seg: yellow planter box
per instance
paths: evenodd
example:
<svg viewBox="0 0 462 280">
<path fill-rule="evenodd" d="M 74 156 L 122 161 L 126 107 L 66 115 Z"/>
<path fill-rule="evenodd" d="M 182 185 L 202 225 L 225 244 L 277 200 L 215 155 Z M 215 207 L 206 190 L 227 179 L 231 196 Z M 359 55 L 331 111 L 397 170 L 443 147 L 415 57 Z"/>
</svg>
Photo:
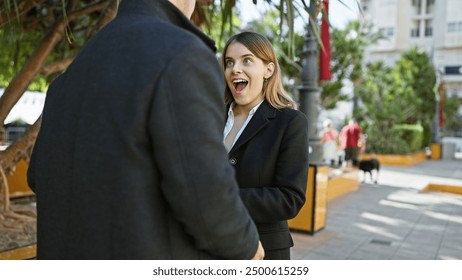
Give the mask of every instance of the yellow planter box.
<svg viewBox="0 0 462 280">
<path fill-rule="evenodd" d="M 434 142 L 431 146 L 431 159 L 433 160 L 437 160 L 441 159 L 441 144 L 435 143 Z"/>
<path fill-rule="evenodd" d="M 455 194 L 462 195 L 462 185 L 460 186 L 453 185 L 439 184 L 435 184 L 429 183 L 425 188 L 420 191 L 424 192 L 435 191 L 441 192 L 445 192 Z"/>
<path fill-rule="evenodd" d="M 2 252 L 0 252 L 0 260 L 26 260 L 36 258 L 36 244 L 28 246 L 19 248 L 8 251 Z"/>
<path fill-rule="evenodd" d="M 293 230 L 298 230 L 312 234 L 324 228 L 326 224 L 326 219 L 327 205 L 328 201 L 352 191 L 357 190 L 359 186 L 358 169 L 352 169 L 344 172 L 340 175 L 333 178 L 329 178 L 329 166 L 310 166 L 308 176 L 306 194 L 306 202 L 296 217 L 288 221 L 289 228 Z"/>
<path fill-rule="evenodd" d="M 359 186 L 359 173 L 357 169 L 351 169 L 350 171 L 345 171 L 342 175 L 329 179 L 328 183 L 328 187 L 327 196 L 328 201 L 341 196 L 349 192 L 357 190 Z"/>
<path fill-rule="evenodd" d="M 312 234 L 324 228 L 326 221 L 327 197 L 328 175 L 328 166 L 313 166 L 315 165 L 309 167 L 308 177 L 306 191 L 306 202 L 296 217 L 288 221 L 289 228 L 306 232 Z"/>
<path fill-rule="evenodd" d="M 9 194 L 11 198 L 22 196 L 34 195 L 27 182 L 27 177 L 28 163 L 23 160 L 21 160 L 17 163 L 14 173 L 7 177 L 9 188 Z"/>
<path fill-rule="evenodd" d="M 425 151 L 420 151 L 415 153 L 403 155 L 380 154 L 362 154 L 359 159 L 368 159 L 375 158 L 379 160 L 382 165 L 408 166 L 417 164 L 426 160 L 426 155 Z"/>
</svg>

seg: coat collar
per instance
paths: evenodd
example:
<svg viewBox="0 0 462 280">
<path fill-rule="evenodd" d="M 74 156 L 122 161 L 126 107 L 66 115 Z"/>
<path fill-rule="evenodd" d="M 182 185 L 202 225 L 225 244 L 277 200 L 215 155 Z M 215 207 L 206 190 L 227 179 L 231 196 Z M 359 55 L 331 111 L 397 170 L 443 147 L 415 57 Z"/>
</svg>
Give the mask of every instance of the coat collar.
<svg viewBox="0 0 462 280">
<path fill-rule="evenodd" d="M 125 0 L 120 3 L 118 10 L 118 15 L 134 14 L 138 14 L 150 16 L 156 16 L 162 20 L 167 21 L 194 34 L 198 37 L 210 48 L 216 53 L 216 49 L 215 42 L 198 28 L 179 10 L 171 3 L 167 0 Z"/>
<path fill-rule="evenodd" d="M 270 120 L 275 118 L 277 109 L 273 107 L 265 100 L 259 107 L 239 138 L 236 142 L 232 148 L 229 153 L 233 152 L 252 138 L 264 127 L 270 122 Z"/>
</svg>

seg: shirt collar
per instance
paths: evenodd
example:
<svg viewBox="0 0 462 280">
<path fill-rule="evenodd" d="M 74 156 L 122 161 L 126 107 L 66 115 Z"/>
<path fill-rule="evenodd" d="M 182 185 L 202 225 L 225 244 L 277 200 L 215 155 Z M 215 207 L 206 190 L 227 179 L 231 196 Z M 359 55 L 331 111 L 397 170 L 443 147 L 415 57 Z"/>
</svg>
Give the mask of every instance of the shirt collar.
<svg viewBox="0 0 462 280">
<path fill-rule="evenodd" d="M 249 115 L 249 116 L 253 116 L 258 109 L 261 104 L 263 103 L 264 99 L 260 102 L 250 110 Z M 234 102 L 232 102 L 228 110 L 228 117 L 232 116 L 233 117 L 234 117 L 233 110 L 234 107 L 236 103 Z"/>
</svg>

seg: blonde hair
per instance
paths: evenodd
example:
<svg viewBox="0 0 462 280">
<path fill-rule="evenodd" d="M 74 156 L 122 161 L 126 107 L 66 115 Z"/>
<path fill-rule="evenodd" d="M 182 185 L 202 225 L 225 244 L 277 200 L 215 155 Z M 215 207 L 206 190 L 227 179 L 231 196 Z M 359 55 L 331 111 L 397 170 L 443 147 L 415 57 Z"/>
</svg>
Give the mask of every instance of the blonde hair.
<svg viewBox="0 0 462 280">
<path fill-rule="evenodd" d="M 262 90 L 265 100 L 277 109 L 288 108 L 297 109 L 297 104 L 284 89 L 282 84 L 280 67 L 274 50 L 270 42 L 263 36 L 257 33 L 246 31 L 232 36 L 227 42 L 224 48 L 222 58 L 222 66 L 225 67 L 226 52 L 230 44 L 237 42 L 243 45 L 257 57 L 262 60 L 265 64 L 274 63 L 274 73 L 264 81 Z M 225 101 L 229 106 L 234 100 L 232 94 L 227 84 L 226 83 L 225 96 Z"/>
</svg>

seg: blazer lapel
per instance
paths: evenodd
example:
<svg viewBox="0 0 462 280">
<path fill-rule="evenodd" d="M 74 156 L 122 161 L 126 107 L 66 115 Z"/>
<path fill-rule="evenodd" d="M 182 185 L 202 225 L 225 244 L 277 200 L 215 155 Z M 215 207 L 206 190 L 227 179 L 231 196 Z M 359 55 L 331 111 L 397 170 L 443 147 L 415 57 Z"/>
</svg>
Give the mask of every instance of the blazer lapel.
<svg viewBox="0 0 462 280">
<path fill-rule="evenodd" d="M 234 145 L 229 153 L 233 152 L 248 141 L 270 122 L 270 119 L 274 118 L 276 114 L 276 109 L 274 108 L 265 100 L 260 106 L 257 110 L 252 118 Z"/>
</svg>

